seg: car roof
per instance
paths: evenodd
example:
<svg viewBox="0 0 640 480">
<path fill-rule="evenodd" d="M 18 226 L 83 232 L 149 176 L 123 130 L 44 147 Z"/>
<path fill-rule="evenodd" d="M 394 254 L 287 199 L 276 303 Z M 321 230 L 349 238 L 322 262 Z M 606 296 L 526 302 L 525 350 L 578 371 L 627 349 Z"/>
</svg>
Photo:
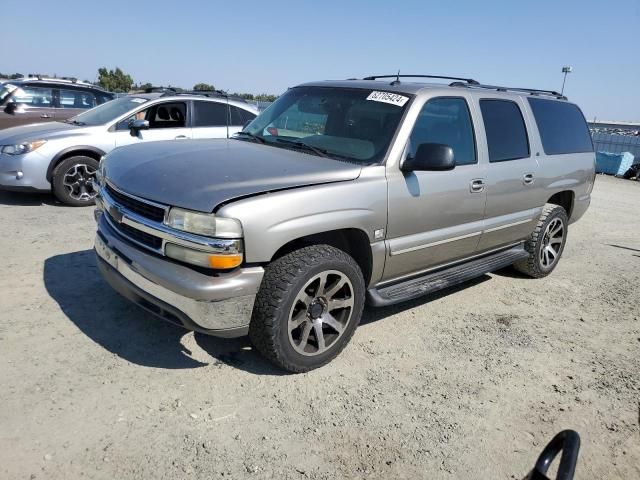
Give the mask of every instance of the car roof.
<svg viewBox="0 0 640 480">
<path fill-rule="evenodd" d="M 160 92 L 131 94 L 127 95 L 128 96 L 140 98 L 144 98 L 148 100 L 157 100 L 161 99 L 164 101 L 181 101 L 190 100 L 207 101 L 219 103 L 228 103 L 231 105 L 251 111 L 255 113 L 258 109 L 256 106 L 246 102 L 220 96 L 216 96 L 212 97 L 204 95 L 190 94 L 185 93 L 183 94 L 170 95 Z"/>
<path fill-rule="evenodd" d="M 560 100 L 568 100 L 561 94 L 554 91 L 485 85 L 479 83 L 472 80 L 468 81 L 456 81 L 448 83 L 422 82 L 388 79 L 383 80 L 379 79 L 370 80 L 368 79 L 328 80 L 304 83 L 296 87 L 304 87 L 353 88 L 372 90 L 381 90 L 400 94 L 411 95 L 415 95 L 434 89 L 455 91 L 458 92 L 462 89 L 476 92 L 483 91 L 485 94 L 490 91 L 493 94 L 508 96 L 531 96 L 531 95 Z"/>
<path fill-rule="evenodd" d="M 26 77 L 17 79 L 4 81 L 7 83 L 12 84 L 17 86 L 27 84 L 36 85 L 40 84 L 45 85 L 54 85 L 75 88 L 80 88 L 98 90 L 107 93 L 111 93 L 95 85 L 80 81 L 75 81 L 67 79 L 53 78 L 32 78 Z"/>
</svg>

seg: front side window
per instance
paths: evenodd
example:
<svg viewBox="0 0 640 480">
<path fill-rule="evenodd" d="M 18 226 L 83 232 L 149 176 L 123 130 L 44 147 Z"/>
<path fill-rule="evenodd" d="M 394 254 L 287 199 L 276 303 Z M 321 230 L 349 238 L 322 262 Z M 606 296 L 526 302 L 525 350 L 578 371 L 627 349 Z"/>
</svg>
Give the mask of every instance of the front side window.
<svg viewBox="0 0 640 480">
<path fill-rule="evenodd" d="M 420 144 L 427 143 L 436 143 L 448 145 L 453 149 L 455 162 L 456 165 L 468 165 L 477 163 L 473 126 L 467 103 L 463 98 L 435 98 L 427 102 L 422 109 L 417 119 L 410 137 L 410 155 L 414 156 Z"/>
<path fill-rule="evenodd" d="M 77 90 L 70 90 L 60 89 L 60 98 L 59 102 L 61 108 L 65 108 L 88 109 L 96 106 L 96 101 L 94 95 L 88 92 Z"/>
<path fill-rule="evenodd" d="M 146 109 L 140 110 L 128 117 L 118 123 L 117 130 L 127 130 L 131 121 L 136 120 L 147 120 L 149 123 L 149 129 L 176 128 L 182 128 L 186 126 L 186 104 L 182 102 L 172 102 L 153 105 Z"/>
<path fill-rule="evenodd" d="M 53 101 L 53 93 L 51 88 L 31 87 L 24 86 L 26 87 L 20 87 L 14 90 L 11 96 L 11 101 L 20 105 L 34 107 L 52 107 Z"/>
<path fill-rule="evenodd" d="M 562 101 L 536 98 L 528 98 L 539 132 L 545 154 L 549 155 L 592 152 L 593 145 L 586 121 L 581 111 L 576 105 Z"/>
<path fill-rule="evenodd" d="M 514 101 L 491 99 L 484 99 L 479 102 L 485 128 L 490 162 L 499 162 L 527 158 L 530 154 L 527 133 L 523 117 L 519 107 Z"/>
<path fill-rule="evenodd" d="M 196 101 L 194 102 L 193 123 L 192 121 L 193 127 L 226 127 L 227 125 L 228 107 L 226 103 Z"/>
<path fill-rule="evenodd" d="M 356 88 L 316 87 L 294 87 L 280 97 L 247 126 L 244 131 L 247 135 L 239 134 L 237 138 L 249 141 L 258 141 L 276 147 L 302 151 L 306 153 L 365 164 L 373 164 L 382 161 L 412 96 L 408 94 Z"/>
</svg>

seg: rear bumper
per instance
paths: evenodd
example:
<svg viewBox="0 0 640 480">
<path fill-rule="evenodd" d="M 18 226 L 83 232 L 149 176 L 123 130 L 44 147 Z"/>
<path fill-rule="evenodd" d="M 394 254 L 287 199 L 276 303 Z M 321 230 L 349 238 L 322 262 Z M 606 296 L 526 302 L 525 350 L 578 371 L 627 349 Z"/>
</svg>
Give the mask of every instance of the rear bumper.
<svg viewBox="0 0 640 480">
<path fill-rule="evenodd" d="M 96 243 L 96 251 L 99 269 L 107 282 L 117 291 L 138 305 L 163 319 L 206 334 L 223 337 L 235 337 L 247 334 L 256 295 L 261 283 L 264 271 L 261 267 L 243 268 L 227 274 L 207 275 L 165 259 L 143 252 L 121 239 L 103 218 L 99 219 Z"/>
</svg>

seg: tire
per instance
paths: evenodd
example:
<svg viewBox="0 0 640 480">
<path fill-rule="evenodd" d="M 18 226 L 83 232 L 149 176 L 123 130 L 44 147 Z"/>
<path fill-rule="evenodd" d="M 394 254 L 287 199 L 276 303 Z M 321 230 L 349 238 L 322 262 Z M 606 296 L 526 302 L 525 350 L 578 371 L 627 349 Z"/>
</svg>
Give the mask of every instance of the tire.
<svg viewBox="0 0 640 480">
<path fill-rule="evenodd" d="M 64 160 L 57 165 L 53 172 L 52 184 L 53 192 L 57 199 L 63 203 L 72 206 L 89 206 L 95 203 L 95 192 L 91 184 L 91 180 L 95 179 L 95 173 L 98 168 L 99 162 L 93 158 L 85 156 L 74 156 Z"/>
<path fill-rule="evenodd" d="M 558 263 L 565 247 L 568 233 L 568 217 L 564 208 L 554 204 L 546 204 L 535 229 L 531 236 L 525 243 L 525 249 L 529 253 L 529 257 L 515 263 L 515 269 L 533 278 L 541 278 L 547 276 L 554 270 Z M 553 256 L 551 252 L 556 252 Z"/>
<path fill-rule="evenodd" d="M 268 266 L 255 302 L 249 332 L 252 343 L 266 358 L 279 367 L 290 372 L 301 373 L 323 366 L 338 356 L 350 340 L 361 318 L 365 295 L 365 286 L 362 272 L 353 258 L 339 249 L 326 245 L 315 245 L 294 251 L 274 261 Z"/>
</svg>

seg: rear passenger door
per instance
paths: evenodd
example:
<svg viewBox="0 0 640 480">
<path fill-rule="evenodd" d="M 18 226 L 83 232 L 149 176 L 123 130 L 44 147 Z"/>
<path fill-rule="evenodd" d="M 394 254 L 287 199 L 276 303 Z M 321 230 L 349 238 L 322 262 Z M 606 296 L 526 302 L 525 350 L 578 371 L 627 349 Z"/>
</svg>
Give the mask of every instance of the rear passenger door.
<svg viewBox="0 0 640 480">
<path fill-rule="evenodd" d="M 514 96 L 512 100 L 499 97 L 479 98 L 478 104 L 485 136 L 488 162 L 485 181 L 487 194 L 483 233 L 478 246 L 478 251 L 485 251 L 515 243 L 527 237 L 532 231 L 540 212 L 541 183 L 538 178 L 539 172 L 538 160 L 531 153 L 532 138 L 525 123 L 526 109 L 520 97 Z"/>
<path fill-rule="evenodd" d="M 199 139 L 208 138 L 227 138 L 229 133 L 228 128 L 228 106 L 226 102 L 195 100 L 193 104 L 192 126 L 193 138 Z"/>
</svg>

